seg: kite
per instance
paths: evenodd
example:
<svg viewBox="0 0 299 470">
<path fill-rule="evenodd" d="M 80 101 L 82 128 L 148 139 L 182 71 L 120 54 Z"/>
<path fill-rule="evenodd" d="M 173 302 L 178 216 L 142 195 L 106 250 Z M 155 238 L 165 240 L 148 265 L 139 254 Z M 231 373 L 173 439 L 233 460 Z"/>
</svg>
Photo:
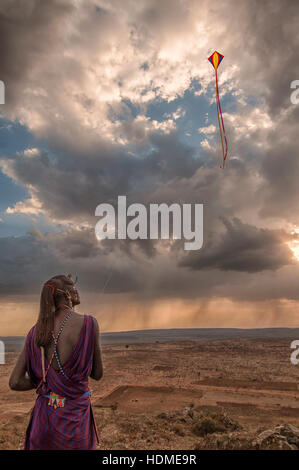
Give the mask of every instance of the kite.
<svg viewBox="0 0 299 470">
<path fill-rule="evenodd" d="M 217 69 L 221 62 L 224 56 L 219 53 L 216 50 L 208 59 L 213 66 L 215 70 L 216 84 L 216 91 L 217 111 L 218 121 L 221 141 L 222 147 L 223 159 L 223 163 L 221 167 L 223 169 L 224 169 L 228 148 L 227 144 L 227 140 L 225 130 L 222 114 L 219 96 L 218 82 Z M 223 137 L 224 135 L 225 143 L 225 151 L 224 148 Z M 220 118 L 221 116 L 221 120 L 220 122 Z"/>
</svg>

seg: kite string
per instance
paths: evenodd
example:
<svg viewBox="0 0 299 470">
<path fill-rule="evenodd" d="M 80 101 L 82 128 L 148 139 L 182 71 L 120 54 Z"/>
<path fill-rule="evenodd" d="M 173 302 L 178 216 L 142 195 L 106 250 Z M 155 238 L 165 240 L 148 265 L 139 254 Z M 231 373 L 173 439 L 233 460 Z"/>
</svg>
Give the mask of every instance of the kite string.
<svg viewBox="0 0 299 470">
<path fill-rule="evenodd" d="M 218 84 L 217 75 L 217 69 L 215 69 L 216 77 L 216 97 L 217 109 L 217 113 L 219 128 L 221 141 L 223 158 L 223 163 L 224 161 L 224 149 L 223 140 L 222 131 L 219 114 L 219 103 L 220 105 L 219 96 Z M 223 168 L 224 168 L 224 165 L 220 167 Z"/>
<path fill-rule="evenodd" d="M 223 163 L 222 168 L 224 168 L 225 162 L 227 156 L 228 148 L 226 134 L 224 124 L 221 107 L 220 102 L 218 84 L 218 80 L 217 69 L 215 69 L 216 77 L 216 85 L 217 105 L 217 113 L 218 111 L 218 105 L 219 107 L 223 132 L 225 140 L 225 143 L 226 149 L 224 154 L 223 140 L 222 136 L 222 132 L 220 130 L 222 144 L 223 154 Z M 218 115 L 218 123 L 219 121 L 219 113 Z M 219 129 L 220 127 L 220 122 L 219 124 Z"/>
</svg>

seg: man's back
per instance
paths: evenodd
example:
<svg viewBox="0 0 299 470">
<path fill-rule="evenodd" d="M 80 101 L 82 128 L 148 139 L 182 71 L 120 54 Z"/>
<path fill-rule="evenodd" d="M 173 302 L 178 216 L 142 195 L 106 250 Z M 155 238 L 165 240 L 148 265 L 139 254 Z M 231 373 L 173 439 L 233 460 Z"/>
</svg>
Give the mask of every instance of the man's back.
<svg viewBox="0 0 299 470">
<path fill-rule="evenodd" d="M 90 400 L 90 392 L 88 386 L 88 378 L 92 373 L 95 344 L 95 322 L 93 316 L 77 314 L 64 335 L 64 342 L 59 338 L 58 345 L 61 341 L 63 352 L 70 354 L 60 359 L 63 369 L 58 367 L 57 371 L 46 361 L 45 366 L 46 378 L 42 381 L 43 373 L 41 363 L 41 352 L 35 341 L 35 326 L 31 329 L 27 337 L 25 346 L 27 371 L 33 383 L 37 385 L 37 398 L 26 433 L 25 449 L 29 450 L 90 449 L 96 449 L 97 432 Z M 65 324 L 69 321 L 73 314 L 71 313 Z M 80 328 L 81 317 L 84 325 Z M 57 321 L 57 334 L 60 328 Z M 46 354 L 51 354 L 50 347 Z"/>
<path fill-rule="evenodd" d="M 70 275 L 56 275 L 44 283 L 41 294 L 39 316 L 37 322 L 31 329 L 27 335 L 25 345 L 12 372 L 9 383 L 13 390 L 27 390 L 36 389 L 37 396 L 27 429 L 24 448 L 28 450 L 89 449 L 95 449 L 98 437 L 90 399 L 90 391 L 88 385 L 89 376 L 97 381 L 103 376 L 103 370 L 99 339 L 99 327 L 96 319 L 90 315 L 80 315 L 74 311 L 74 306 L 80 304 L 80 296 L 74 285 Z"/>
<path fill-rule="evenodd" d="M 84 315 L 74 312 L 70 316 L 67 320 L 59 337 L 57 348 L 58 353 L 60 361 L 62 365 L 67 361 L 75 348 L 78 342 L 80 334 L 82 330 L 84 323 Z M 54 323 L 54 333 L 56 338 L 62 323 L 64 316 L 60 316 L 55 318 Z M 48 361 L 50 361 L 54 348 L 54 342 L 52 341 L 45 349 L 45 353 Z M 52 363 L 52 367 L 56 370 L 60 370 L 55 356 Z"/>
</svg>

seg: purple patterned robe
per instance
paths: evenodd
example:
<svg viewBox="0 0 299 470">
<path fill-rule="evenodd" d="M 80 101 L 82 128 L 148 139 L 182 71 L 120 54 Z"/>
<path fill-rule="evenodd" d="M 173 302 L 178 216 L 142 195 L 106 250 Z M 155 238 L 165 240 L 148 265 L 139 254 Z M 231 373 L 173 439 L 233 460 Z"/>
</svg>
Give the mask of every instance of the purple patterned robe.
<svg viewBox="0 0 299 470">
<path fill-rule="evenodd" d="M 97 432 L 90 400 L 90 396 L 81 396 L 88 391 L 88 378 L 92 369 L 94 345 L 94 322 L 92 316 L 84 315 L 84 322 L 76 346 L 67 361 L 63 364 L 63 368 L 69 379 L 65 378 L 60 371 L 56 371 L 53 367 L 49 368 L 46 379 L 46 384 L 42 384 L 37 391 L 37 397 L 26 432 L 25 450 L 88 450 L 96 448 L 97 440 Z M 41 349 L 36 346 L 34 337 L 35 331 L 35 325 L 28 333 L 25 346 L 27 371 L 32 382 L 36 387 L 42 379 Z M 52 392 L 66 398 L 64 407 L 56 409 L 48 404 L 50 398 L 44 397 Z M 45 366 L 47 370 L 48 361 L 45 357 Z"/>
</svg>

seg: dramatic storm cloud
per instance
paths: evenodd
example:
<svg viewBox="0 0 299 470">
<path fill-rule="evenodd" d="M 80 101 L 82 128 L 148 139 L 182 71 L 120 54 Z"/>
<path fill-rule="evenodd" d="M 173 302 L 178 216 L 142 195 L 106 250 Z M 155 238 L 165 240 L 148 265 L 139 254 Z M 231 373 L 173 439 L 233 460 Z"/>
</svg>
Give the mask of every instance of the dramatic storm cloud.
<svg viewBox="0 0 299 470">
<path fill-rule="evenodd" d="M 6 104 L 1 106 L 0 137 L 1 200 L 0 213 L 0 293 L 3 307 L 15 321 L 22 305 L 27 313 L 37 301 L 41 284 L 53 274 L 71 272 L 78 274 L 84 307 L 99 315 L 106 330 L 130 327 L 217 326 L 229 321 L 232 326 L 253 326 L 264 310 L 265 320 L 258 325 L 293 325 L 296 321 L 293 307 L 285 314 L 291 302 L 297 302 L 298 250 L 299 106 L 290 102 L 290 83 L 299 78 L 298 52 L 299 42 L 298 31 L 299 5 L 291 0 L 258 1 L 156 0 L 127 1 L 51 0 L 2 0 L 0 7 L 1 80 L 6 84 Z M 106 202 L 116 204 L 118 195 L 127 195 L 128 203 L 202 203 L 204 207 L 204 243 L 201 251 L 185 252 L 182 240 L 97 240 L 94 231 L 96 205 Z M 213 70 L 207 58 L 215 49 L 225 55 L 219 70 L 220 91 L 229 147 L 227 168 L 221 171 Z M 5 331 L 8 314 L 3 311 L 0 324 Z M 225 306 L 218 315 L 213 312 L 220 304 Z"/>
<path fill-rule="evenodd" d="M 283 242 L 289 239 L 285 234 L 277 231 L 265 229 L 260 229 L 243 223 L 236 218 L 232 222 L 224 221 L 226 227 L 226 231 L 224 235 L 220 236 L 215 245 L 208 243 L 199 255 L 189 254 L 187 260 L 181 263 L 182 266 L 189 266 L 195 269 L 211 269 L 215 268 L 225 271 L 237 271 L 253 273 L 265 270 L 275 270 L 285 265 L 291 264 L 290 250 Z"/>
</svg>

